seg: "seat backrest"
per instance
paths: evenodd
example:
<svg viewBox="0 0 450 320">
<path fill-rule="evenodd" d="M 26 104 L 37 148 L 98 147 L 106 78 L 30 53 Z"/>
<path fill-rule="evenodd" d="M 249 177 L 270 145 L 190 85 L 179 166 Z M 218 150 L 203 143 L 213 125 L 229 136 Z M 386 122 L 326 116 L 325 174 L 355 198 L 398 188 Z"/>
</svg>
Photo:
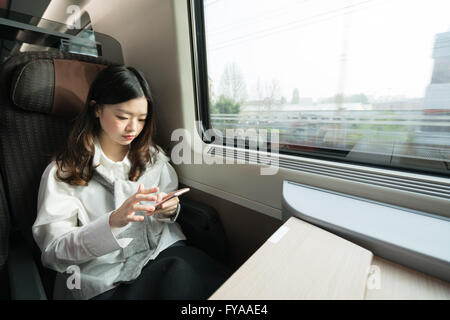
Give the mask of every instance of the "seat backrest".
<svg viewBox="0 0 450 320">
<path fill-rule="evenodd" d="M 30 247 L 35 257 L 40 257 L 40 251 L 33 239 L 31 228 L 36 218 L 37 198 L 40 181 L 42 174 L 55 152 L 65 142 L 73 123 L 74 118 L 84 106 L 90 85 L 100 70 L 111 64 L 104 59 L 62 52 L 26 52 L 9 58 L 0 67 L 0 168 L 11 218 L 12 229 L 18 229 Z"/>
<path fill-rule="evenodd" d="M 2 271 L 5 265 L 7 259 L 8 253 L 9 226 L 10 225 L 9 218 L 9 211 L 7 203 L 3 181 L 1 174 L 0 175 L 0 272 Z"/>
</svg>

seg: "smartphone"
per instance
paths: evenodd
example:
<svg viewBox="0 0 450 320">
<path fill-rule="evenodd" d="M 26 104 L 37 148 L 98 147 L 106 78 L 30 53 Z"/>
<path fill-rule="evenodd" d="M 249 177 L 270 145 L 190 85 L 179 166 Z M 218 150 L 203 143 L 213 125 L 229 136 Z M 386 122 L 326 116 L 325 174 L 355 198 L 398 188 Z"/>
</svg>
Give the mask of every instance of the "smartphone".
<svg viewBox="0 0 450 320">
<path fill-rule="evenodd" d="M 155 210 L 160 209 L 162 204 L 175 197 L 177 197 L 191 190 L 189 189 L 191 188 L 183 188 L 172 192 L 168 194 L 159 202 L 155 204 L 154 203 Z"/>
</svg>

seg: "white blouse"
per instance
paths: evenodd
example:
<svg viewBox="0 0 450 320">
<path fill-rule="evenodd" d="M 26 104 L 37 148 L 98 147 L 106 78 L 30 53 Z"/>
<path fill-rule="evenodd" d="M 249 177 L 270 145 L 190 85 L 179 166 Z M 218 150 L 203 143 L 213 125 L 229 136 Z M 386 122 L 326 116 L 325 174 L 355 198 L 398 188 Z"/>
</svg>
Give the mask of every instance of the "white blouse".
<svg viewBox="0 0 450 320">
<path fill-rule="evenodd" d="M 178 180 L 176 172 L 169 163 L 169 158 L 160 151 L 153 165 L 149 164 L 144 174 L 135 182 L 128 180 L 128 173 L 131 166 L 127 153 L 124 160 L 116 162 L 111 160 L 104 154 L 96 138 L 93 165 L 101 164 L 95 170 L 114 185 L 114 194 L 94 179 L 89 180 L 88 186 L 72 186 L 57 179 L 55 175 L 57 167 L 54 160 L 48 165 L 41 179 L 38 197 L 38 211 L 36 220 L 32 228 L 34 238 L 43 253 L 41 257 L 43 265 L 58 272 L 54 293 L 54 299 L 89 299 L 115 287 L 114 281 L 120 274 L 128 257 L 124 252 L 131 242 L 135 244 L 145 243 L 148 254 L 139 264 L 143 266 L 150 260 L 156 258 L 160 252 L 179 240 L 187 239 L 176 221 L 180 208 L 173 219 L 144 215 L 145 220 L 141 222 L 132 222 L 122 228 L 111 228 L 109 224 L 109 215 L 122 205 L 124 201 L 137 192 L 140 182 L 146 188 L 159 187 L 159 191 L 167 193 L 178 189 Z M 134 238 L 119 237 L 132 223 L 146 223 L 151 233 L 151 238 L 138 235 Z M 62 275 L 68 268 L 73 271 L 74 266 L 79 267 L 80 273 L 79 281 L 80 287 L 71 289 L 76 281 L 72 281 L 72 285 L 66 285 L 73 278 L 66 280 L 72 271 L 66 276 Z"/>
</svg>

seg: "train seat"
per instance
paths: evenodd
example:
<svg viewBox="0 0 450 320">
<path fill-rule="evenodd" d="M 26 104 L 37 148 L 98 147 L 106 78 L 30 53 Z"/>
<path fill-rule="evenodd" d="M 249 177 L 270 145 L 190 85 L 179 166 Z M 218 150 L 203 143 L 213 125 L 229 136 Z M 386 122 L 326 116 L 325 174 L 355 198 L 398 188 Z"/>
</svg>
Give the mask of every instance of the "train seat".
<svg viewBox="0 0 450 320">
<path fill-rule="evenodd" d="M 31 228 L 36 217 L 37 197 L 41 175 L 50 161 L 53 154 L 65 141 L 74 119 L 84 105 L 90 85 L 99 71 L 110 64 L 106 59 L 56 51 L 46 52 L 27 52 L 8 58 L 0 67 L 0 113 L 0 148 L 1 198 L 0 228 L 3 232 L 0 238 L 0 249 L 7 266 L 11 299 L 45 299 L 53 297 L 53 286 L 56 272 L 43 267 L 40 259 L 41 253 L 32 236 Z M 181 200 L 182 211 L 178 220 L 190 242 L 226 265 L 228 260 L 228 247 L 224 231 L 217 214 L 213 208 L 188 200 Z"/>
</svg>

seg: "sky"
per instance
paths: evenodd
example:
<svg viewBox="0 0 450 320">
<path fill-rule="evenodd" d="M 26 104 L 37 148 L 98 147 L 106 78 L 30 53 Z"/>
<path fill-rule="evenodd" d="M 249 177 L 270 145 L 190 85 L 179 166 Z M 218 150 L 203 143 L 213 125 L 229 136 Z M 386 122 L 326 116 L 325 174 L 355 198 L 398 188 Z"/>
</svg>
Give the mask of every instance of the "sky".
<svg viewBox="0 0 450 320">
<path fill-rule="evenodd" d="M 430 82 L 433 65 L 433 47 L 436 34 L 450 31 L 450 0 L 205 0 L 205 9 L 208 73 L 213 82 L 214 92 L 219 90 L 220 77 L 227 63 L 236 62 L 243 74 L 246 82 L 248 99 L 256 98 L 256 84 L 259 78 L 261 83 L 268 83 L 275 79 L 279 82 L 282 95 L 291 100 L 293 88 L 298 88 L 301 97 L 322 98 L 332 96 L 341 91 L 347 95 L 363 93 L 374 97 L 391 96 L 402 96 L 410 98 L 423 98 L 427 86 Z"/>
</svg>

